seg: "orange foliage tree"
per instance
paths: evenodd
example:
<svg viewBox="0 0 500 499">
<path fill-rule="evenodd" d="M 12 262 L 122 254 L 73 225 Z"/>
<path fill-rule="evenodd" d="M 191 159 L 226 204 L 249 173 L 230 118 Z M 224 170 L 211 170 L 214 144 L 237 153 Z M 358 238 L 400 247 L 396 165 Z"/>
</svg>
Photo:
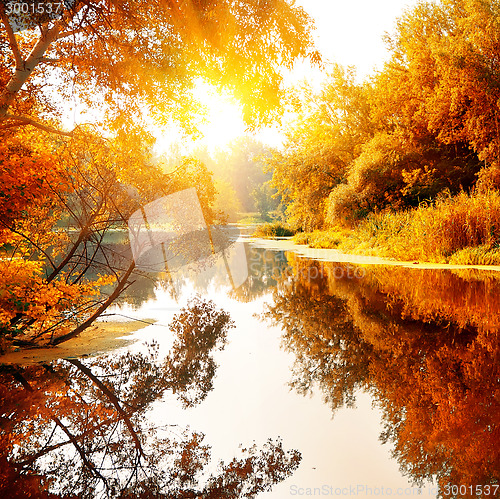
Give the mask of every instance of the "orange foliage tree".
<svg viewBox="0 0 500 499">
<path fill-rule="evenodd" d="M 124 229 L 130 213 L 156 198 L 187 187 L 196 186 L 207 223 L 212 221 L 215 192 L 209 171 L 199 162 L 186 160 L 167 176 L 151 155 L 153 140 L 143 124 L 152 116 L 161 126 L 174 118 L 189 132 L 193 131 L 191 115 L 196 106 L 188 93 L 200 76 L 211 80 L 216 86 L 228 88 L 244 101 L 245 116 L 249 125 L 259 125 L 278 105 L 282 94 L 280 68 L 291 65 L 298 57 L 318 58 L 311 47 L 310 20 L 303 10 L 283 0 L 262 3 L 222 1 L 195 2 L 177 1 L 135 2 L 133 6 L 113 1 L 97 2 L 85 0 L 59 4 L 59 15 L 47 15 L 48 2 L 41 2 L 43 13 L 22 15 L 5 2 L 0 2 L 0 43 L 2 50 L 0 76 L 0 230 L 1 253 L 0 322 L 2 339 L 20 344 L 57 343 L 79 333 L 94 321 L 131 283 L 135 269 L 129 253 L 117 256 L 106 240 L 112 229 Z M 99 111 L 104 121 L 97 126 L 81 126 L 70 132 L 61 127 L 64 103 L 75 100 Z"/>
<path fill-rule="evenodd" d="M 322 226 L 324 221 L 325 203 L 332 189 L 344 180 L 349 165 L 360 152 L 361 146 L 373 133 L 368 100 L 364 86 L 356 83 L 354 70 L 335 65 L 329 74 L 326 82 L 321 91 L 316 93 L 306 87 L 298 88 L 289 100 L 290 107 L 297 117 L 287 131 L 287 140 L 284 149 L 276 152 L 266 160 L 268 167 L 273 173 L 273 182 L 287 211 L 291 224 L 304 230 L 312 230 Z"/>
<path fill-rule="evenodd" d="M 404 13 L 397 21 L 394 33 L 386 38 L 391 56 L 382 69 L 363 84 L 356 83 L 349 74 L 326 82 L 321 95 L 313 96 L 313 112 L 301 102 L 306 111 L 293 126 L 285 153 L 277 153 L 273 161 L 275 184 L 289 208 L 289 218 L 306 231 L 342 223 L 354 224 L 371 212 L 406 209 L 433 200 L 445 191 L 455 195 L 461 191 L 472 192 L 479 180 L 481 188 L 498 188 L 500 184 L 498 103 L 500 99 L 498 65 L 500 54 L 499 4 L 497 0 L 443 0 L 438 2 L 421 2 Z"/>
<path fill-rule="evenodd" d="M 79 0 L 62 9 L 59 16 L 46 17 L 33 15 L 19 19 L 2 1 L 0 10 L 3 28 L 0 33 L 2 45 L 11 49 L 4 52 L 3 63 L 8 68 L 0 94 L 0 119 L 3 127 L 32 124 L 41 127 L 51 127 L 51 118 L 57 117 L 56 105 L 46 106 L 45 83 L 57 75 L 52 81 L 63 100 L 75 93 L 89 106 L 105 104 L 113 117 L 122 122 L 137 122 L 145 105 L 160 122 L 175 116 L 189 129 L 193 101 L 185 90 L 192 87 L 196 78 L 203 77 L 231 90 L 243 100 L 246 119 L 255 124 L 263 119 L 270 107 L 277 104 L 282 93 L 280 67 L 289 66 L 299 57 L 319 58 L 311 48 L 310 20 L 303 10 L 284 0 L 265 2 L 241 1 L 140 1 L 129 5 L 114 1 L 95 2 L 91 0 Z M 39 106 L 40 116 L 34 116 L 25 109 L 26 102 L 34 100 Z"/>
</svg>

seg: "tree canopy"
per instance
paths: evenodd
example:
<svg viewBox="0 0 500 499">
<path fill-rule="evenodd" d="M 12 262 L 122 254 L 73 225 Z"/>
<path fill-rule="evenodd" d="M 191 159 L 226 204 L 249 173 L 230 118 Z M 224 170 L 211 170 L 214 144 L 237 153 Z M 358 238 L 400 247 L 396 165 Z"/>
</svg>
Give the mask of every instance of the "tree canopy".
<svg viewBox="0 0 500 499">
<path fill-rule="evenodd" d="M 335 66 L 320 92 L 299 90 L 299 107 L 304 110 L 292 127 L 284 152 L 277 153 L 271 163 L 274 168 L 274 184 L 287 204 L 290 218 L 298 228 L 308 230 L 341 224 L 353 224 L 371 212 L 403 209 L 434 200 L 441 193 L 470 192 L 474 189 L 498 188 L 498 106 L 499 92 L 497 63 L 500 52 L 498 23 L 500 4 L 497 0 L 443 0 L 439 2 L 421 2 L 404 13 L 397 21 L 394 31 L 386 40 L 391 56 L 382 69 L 360 84 L 349 70 Z"/>
<path fill-rule="evenodd" d="M 310 20 L 303 10 L 284 0 L 257 2 L 252 0 L 238 1 L 179 1 L 164 0 L 132 2 L 84 0 L 66 3 L 61 15 L 54 19 L 30 19 L 25 29 L 14 32 L 19 23 L 8 10 L 7 1 L 0 2 L 2 59 L 2 88 L 0 92 L 0 118 L 2 128 L 38 123 L 39 127 L 49 126 L 60 117 L 62 105 L 67 105 L 75 95 L 90 107 L 104 107 L 116 128 L 136 125 L 146 111 L 161 123 L 174 117 L 190 129 L 194 103 L 187 93 L 197 77 L 204 77 L 218 86 L 228 88 L 242 100 L 247 121 L 254 124 L 261 122 L 272 107 L 277 105 L 281 96 L 281 68 L 290 67 L 299 56 L 317 59 L 318 55 L 311 49 Z"/>
</svg>

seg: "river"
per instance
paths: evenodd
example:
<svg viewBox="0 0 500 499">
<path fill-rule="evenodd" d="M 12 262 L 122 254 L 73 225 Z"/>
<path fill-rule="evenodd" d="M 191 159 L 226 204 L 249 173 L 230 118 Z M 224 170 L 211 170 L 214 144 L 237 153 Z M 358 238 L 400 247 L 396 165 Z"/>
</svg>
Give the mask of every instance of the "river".
<svg viewBox="0 0 500 499">
<path fill-rule="evenodd" d="M 329 261 L 308 258 L 254 241 L 240 241 L 232 259 L 215 268 L 140 280 L 110 312 L 126 320 L 156 321 L 133 334 L 134 344 L 98 358 L 62 360 L 45 366 L 4 367 L 1 376 L 4 404 L 2 429 L 4 470 L 2 479 L 38 488 L 44 475 L 52 480 L 51 491 L 82 497 L 112 497 L 116 490 L 127 490 L 131 498 L 166 490 L 165 497 L 248 497 L 285 498 L 297 496 L 342 497 L 396 496 L 455 497 L 499 496 L 500 468 L 500 281 L 495 271 L 471 269 L 428 269 Z"/>
</svg>

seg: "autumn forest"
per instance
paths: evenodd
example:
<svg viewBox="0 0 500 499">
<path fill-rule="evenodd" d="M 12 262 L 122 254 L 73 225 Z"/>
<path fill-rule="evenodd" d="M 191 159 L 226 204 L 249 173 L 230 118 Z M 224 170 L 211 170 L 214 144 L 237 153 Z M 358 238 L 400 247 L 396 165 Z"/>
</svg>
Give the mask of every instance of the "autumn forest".
<svg viewBox="0 0 500 499">
<path fill-rule="evenodd" d="M 202 409 L 218 386 L 219 361 L 238 340 L 240 307 L 248 307 L 253 335 L 262 330 L 278 331 L 281 351 L 293 358 L 287 397 L 318 396 L 333 418 L 341 410 L 354 408 L 360 393 L 368 394 L 381 416 L 380 440 L 392 449 L 393 475 L 418 485 L 433 480 L 439 497 L 482 497 L 500 481 L 498 268 L 500 261 L 500 0 L 420 0 L 404 9 L 384 39 L 388 55 L 371 74 L 361 77 L 355 67 L 327 59 L 316 46 L 315 21 L 304 0 L 120 0 L 0 1 L 0 495 L 7 497 L 90 497 L 249 498 L 281 486 L 273 497 L 289 497 L 292 477 L 312 481 L 307 453 L 266 432 L 261 443 L 242 443 L 231 459 L 217 459 L 203 432 L 171 423 L 166 400 L 186 411 Z M 164 328 L 170 340 L 145 337 L 142 348 L 56 354 L 93 330 L 106 335 L 102 320 L 121 315 L 143 329 Z M 203 143 L 203 97 L 207 88 L 237 108 L 246 132 L 219 145 Z M 297 65 L 322 78 L 289 82 Z M 356 257 L 383 257 L 383 266 L 362 265 Z M 265 142 L 264 130 L 278 129 L 280 145 Z M 234 409 L 234 396 L 230 395 L 215 420 Z M 449 494 L 450 483 L 472 486 Z M 307 259 L 304 251 L 330 250 Z M 436 269 L 406 268 L 410 265 L 437 265 Z M 166 144 L 175 129 L 177 140 Z"/>
</svg>

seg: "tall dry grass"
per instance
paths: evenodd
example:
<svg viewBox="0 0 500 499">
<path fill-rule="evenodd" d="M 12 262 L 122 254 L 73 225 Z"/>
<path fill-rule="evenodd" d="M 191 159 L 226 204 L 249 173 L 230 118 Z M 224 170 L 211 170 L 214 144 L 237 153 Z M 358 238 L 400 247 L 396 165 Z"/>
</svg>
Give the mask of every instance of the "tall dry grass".
<svg viewBox="0 0 500 499">
<path fill-rule="evenodd" d="M 401 212 L 371 214 L 352 231 L 347 236 L 344 231 L 342 239 L 335 247 L 342 251 L 391 257 L 402 260 L 415 260 L 445 263 L 470 264 L 500 264 L 500 195 L 497 190 L 469 195 L 462 193 L 454 197 L 441 197 L 432 204 Z M 309 240 L 312 247 L 318 237 Z M 331 230 L 338 234 L 338 227 Z"/>
<path fill-rule="evenodd" d="M 266 223 L 257 227 L 253 234 L 254 237 L 270 238 L 283 237 L 288 237 L 293 236 L 297 231 L 287 224 L 279 221 L 270 223 Z"/>
</svg>

